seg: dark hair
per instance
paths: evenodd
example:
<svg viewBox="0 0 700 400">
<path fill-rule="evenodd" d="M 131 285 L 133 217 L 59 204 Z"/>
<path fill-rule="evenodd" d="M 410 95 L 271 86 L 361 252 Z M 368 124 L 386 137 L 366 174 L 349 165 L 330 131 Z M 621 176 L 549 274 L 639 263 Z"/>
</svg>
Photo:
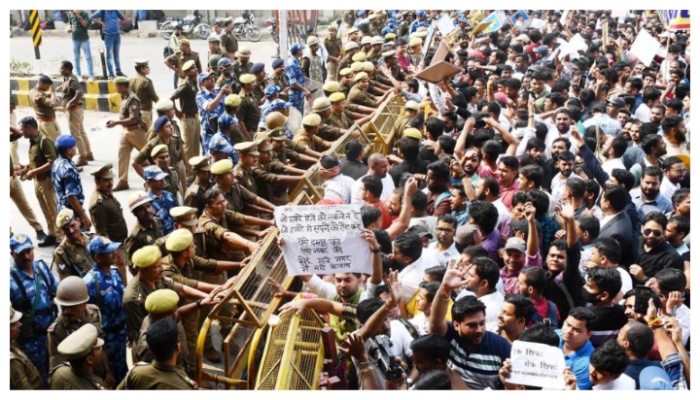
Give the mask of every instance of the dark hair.
<svg viewBox="0 0 700 400">
<path fill-rule="evenodd" d="M 63 60 L 62 62 L 61 60 L 61 66 L 67 70 L 72 72 L 74 68 L 72 63 L 71 62 L 67 60 Z"/>
<path fill-rule="evenodd" d="M 679 203 L 686 199 L 690 194 L 690 189 L 688 188 L 683 188 L 676 190 L 672 197 L 672 202 L 675 208 L 675 204 Z"/>
<path fill-rule="evenodd" d="M 519 173 L 523 175 L 528 181 L 532 181 L 536 188 L 540 187 L 543 179 L 544 173 L 543 168 L 538 165 L 528 165 L 520 168 Z"/>
<path fill-rule="evenodd" d="M 524 342 L 545 344 L 554 347 L 559 347 L 560 340 L 559 337 L 552 326 L 547 322 L 542 322 L 534 325 L 523 331 L 517 339 Z"/>
<path fill-rule="evenodd" d="M 450 177 L 450 167 L 445 162 L 441 161 L 437 161 L 428 165 L 427 169 L 432 172 L 436 179 L 445 181 L 445 182 L 449 181 Z"/>
<path fill-rule="evenodd" d="M 497 263 L 490 258 L 486 257 L 479 257 L 471 261 L 476 267 L 475 271 L 481 280 L 487 280 L 489 292 L 493 292 L 500 278 L 500 271 Z"/>
<path fill-rule="evenodd" d="M 565 185 L 569 190 L 572 196 L 576 199 L 582 199 L 585 194 L 585 183 L 582 178 L 575 177 L 571 177 L 566 180 Z"/>
<path fill-rule="evenodd" d="M 443 279 L 447 269 L 446 267 L 439 265 L 431 267 L 425 269 L 424 274 L 426 274 L 432 277 L 436 282 L 440 283 Z"/>
<path fill-rule="evenodd" d="M 564 151 L 559 154 L 558 159 L 560 161 L 575 161 L 575 156 L 572 152 L 568 151 Z"/>
<path fill-rule="evenodd" d="M 607 200 L 614 211 L 619 212 L 623 210 L 626 206 L 627 202 L 627 192 L 624 187 L 616 186 L 608 187 L 603 191 L 603 197 Z"/>
<path fill-rule="evenodd" d="M 499 163 L 501 163 L 509 169 L 513 171 L 517 171 L 519 167 L 519 163 L 517 158 L 513 156 L 504 156 L 500 158 Z"/>
<path fill-rule="evenodd" d="M 643 82 L 641 78 L 635 77 L 636 78 L 631 78 L 627 80 L 627 83 L 629 83 L 632 89 L 639 91 L 643 89 Z"/>
<path fill-rule="evenodd" d="M 431 134 L 434 139 L 436 139 L 443 134 L 444 128 L 444 122 L 442 119 L 434 117 L 429 117 L 425 124 L 426 131 Z"/>
<path fill-rule="evenodd" d="M 496 161 L 499 155 L 502 151 L 502 147 L 500 143 L 494 140 L 487 140 L 480 149 L 487 158 L 491 161 Z"/>
<path fill-rule="evenodd" d="M 205 193 L 205 201 L 206 205 L 212 205 L 212 203 L 217 197 L 221 195 L 222 196 L 224 195 L 223 191 L 213 188 L 208 190 Z"/>
<path fill-rule="evenodd" d="M 423 248 L 421 239 L 416 233 L 410 232 L 403 232 L 398 234 L 394 242 L 394 245 L 401 253 L 410 258 L 414 261 L 419 259 L 421 257 Z"/>
<path fill-rule="evenodd" d="M 652 221 L 653 221 L 660 225 L 665 229 L 667 227 L 668 221 L 666 216 L 661 212 L 657 211 L 653 211 L 645 215 L 642 222 L 642 226 L 644 226 L 647 222 Z"/>
<path fill-rule="evenodd" d="M 536 210 L 536 217 L 540 217 L 544 215 L 548 212 L 549 206 L 549 201 L 550 203 L 549 197 L 546 193 L 538 189 L 536 189 L 529 192 L 528 193 L 534 206 Z"/>
<path fill-rule="evenodd" d="M 366 205 L 361 207 L 361 216 L 363 224 L 365 228 L 369 227 L 372 223 L 376 222 L 382 215 L 380 210 L 372 206 Z"/>
<path fill-rule="evenodd" d="M 593 194 L 594 199 L 598 199 L 601 190 L 600 185 L 593 179 L 589 179 L 584 182 L 585 184 L 585 192 L 587 192 Z"/>
<path fill-rule="evenodd" d="M 626 169 L 617 168 L 612 170 L 612 176 L 617 180 L 619 185 L 628 192 L 634 185 L 634 176 Z"/>
<path fill-rule="evenodd" d="M 483 177 L 482 178 L 484 189 L 489 189 L 491 195 L 496 196 L 496 197 L 500 195 L 500 185 L 498 181 L 494 178 L 488 175 Z"/>
<path fill-rule="evenodd" d="M 364 186 L 365 190 L 369 192 L 372 196 L 376 198 L 380 198 L 383 190 L 383 185 L 381 180 L 378 176 L 368 175 L 363 177 L 361 181 Z"/>
<path fill-rule="evenodd" d="M 600 222 L 595 216 L 591 215 L 584 215 L 580 217 L 579 216 L 578 221 L 580 225 L 580 229 L 583 231 L 588 232 L 592 240 L 596 239 L 598 237 L 600 230 Z"/>
<path fill-rule="evenodd" d="M 553 140 L 552 144 L 559 142 L 563 142 L 565 144 L 565 148 L 568 149 L 572 148 L 571 147 L 571 142 L 568 138 L 564 137 L 559 137 L 554 140 Z"/>
<path fill-rule="evenodd" d="M 356 160 L 362 152 L 363 147 L 359 141 L 355 139 L 348 141 L 348 143 L 346 143 L 345 150 L 345 154 L 347 159 L 352 160 Z M 355 145 L 352 145 L 348 146 L 348 144 L 352 144 L 351 143 Z"/>
<path fill-rule="evenodd" d="M 655 101 L 662 95 L 661 91 L 655 88 L 648 88 L 650 89 L 646 89 L 643 93 L 642 98 L 643 103 L 648 103 L 654 101 Z"/>
<path fill-rule="evenodd" d="M 429 302 L 432 302 L 440 287 L 441 283 L 442 282 L 432 281 L 423 281 L 418 284 L 419 289 L 425 289 L 427 293 L 426 298 Z"/>
<path fill-rule="evenodd" d="M 146 341 L 150 350 L 153 354 L 156 361 L 164 362 L 171 358 L 177 348 L 179 342 L 178 335 L 178 330 L 176 322 L 170 318 L 163 318 L 151 324 L 147 330 L 146 335 Z"/>
<path fill-rule="evenodd" d="M 535 267 L 531 267 L 529 268 L 523 268 L 520 273 L 525 277 L 526 285 L 532 287 L 538 294 L 542 294 L 546 286 L 547 282 L 546 272 L 543 268 Z"/>
<path fill-rule="evenodd" d="M 461 298 L 454 302 L 451 310 L 452 320 L 454 322 L 462 322 L 466 316 L 476 313 L 480 312 L 485 314 L 486 306 L 479 300 L 475 296 L 469 295 Z"/>
<path fill-rule="evenodd" d="M 446 364 L 449 358 L 450 350 L 450 342 L 445 338 L 435 333 L 431 333 L 419 337 L 413 340 L 410 345 L 412 351 L 421 353 L 427 357 L 432 361 L 439 360 Z"/>
<path fill-rule="evenodd" d="M 416 211 L 423 212 L 427 209 L 427 203 L 428 199 L 426 194 L 422 191 L 418 190 L 411 195 L 411 205 Z"/>
<path fill-rule="evenodd" d="M 611 147 L 614 151 L 617 158 L 621 158 L 625 152 L 627 148 L 627 142 L 625 138 L 621 136 L 617 136 L 612 140 L 611 145 Z"/>
<path fill-rule="evenodd" d="M 447 135 L 440 135 L 437 140 L 439 144 L 441 149 L 447 154 L 452 155 L 456 146 L 456 140 L 451 137 Z"/>
<path fill-rule="evenodd" d="M 357 317 L 360 323 L 364 324 L 375 312 L 384 306 L 385 302 L 377 298 L 369 298 L 359 303 L 357 307 Z"/>
<path fill-rule="evenodd" d="M 527 325 L 536 311 L 534 305 L 531 300 L 527 297 L 521 294 L 514 294 L 507 297 L 504 301 L 511 304 L 515 306 L 515 315 L 516 319 L 523 318 L 525 319 L 525 324 Z M 537 269 L 542 269 L 540 268 L 534 268 Z"/>
<path fill-rule="evenodd" d="M 678 98 L 674 98 L 666 102 L 666 106 L 670 109 L 671 109 L 679 113 L 681 112 L 683 108 L 683 104 L 682 100 Z"/>
<path fill-rule="evenodd" d="M 442 216 L 438 217 L 437 221 L 438 223 L 442 222 L 452 224 L 455 229 L 457 224 L 456 219 L 450 214 L 443 214 Z"/>
<path fill-rule="evenodd" d="M 463 255 L 467 255 L 469 256 L 471 260 L 473 260 L 480 257 L 489 257 L 489 251 L 480 246 L 467 246 L 462 252 Z"/>
<path fill-rule="evenodd" d="M 415 390 L 452 390 L 452 384 L 449 375 L 445 371 L 434 369 L 435 370 L 430 370 L 423 373 L 417 378 L 413 386 Z"/>
<path fill-rule="evenodd" d="M 38 125 L 37 121 L 34 117 L 30 116 L 29 116 L 22 118 L 19 122 L 20 125 L 24 125 L 30 127 L 34 129 L 38 129 Z"/>
<path fill-rule="evenodd" d="M 676 233 L 683 233 L 687 237 L 690 231 L 690 221 L 688 218 L 680 216 L 672 216 L 668 221 L 667 226 L 674 222 L 676 225 Z"/>
<path fill-rule="evenodd" d="M 532 149 L 538 149 L 542 151 L 544 151 L 546 146 L 545 145 L 544 141 L 538 138 L 531 138 L 527 143 L 526 147 L 526 151 L 530 151 Z"/>
<path fill-rule="evenodd" d="M 392 243 L 391 239 L 389 235 L 385 230 L 376 228 L 372 230 L 375 236 L 383 254 L 390 254 L 392 251 Z"/>
<path fill-rule="evenodd" d="M 629 343 L 629 350 L 634 356 L 640 359 L 645 359 L 652 348 L 655 340 L 653 332 L 650 327 L 637 321 L 628 321 L 627 339 Z"/>
<path fill-rule="evenodd" d="M 601 256 L 605 256 L 612 264 L 618 264 L 622 256 L 622 251 L 619 243 L 616 239 L 612 238 L 596 238 L 592 243 L 593 247 L 597 249 Z"/>
<path fill-rule="evenodd" d="M 601 292 L 607 292 L 610 299 L 614 298 L 619 293 L 622 286 L 622 282 L 621 277 L 618 271 L 611 268 L 596 267 L 587 269 L 587 276 L 591 281 L 595 282 Z"/>
<path fill-rule="evenodd" d="M 682 122 L 683 122 L 683 117 L 682 117 L 678 115 L 671 115 L 669 116 L 665 116 L 661 121 L 661 127 L 664 133 L 668 134 L 671 130 L 675 128 Z"/>
<path fill-rule="evenodd" d="M 596 315 L 588 308 L 580 307 L 575 308 L 571 309 L 568 316 L 580 321 L 584 321 L 586 326 L 586 330 L 590 331 L 594 330 L 597 319 Z"/>
<path fill-rule="evenodd" d="M 513 208 L 519 204 L 523 204 L 531 201 L 531 199 L 528 193 L 526 192 L 521 191 L 517 191 L 513 196 L 512 205 Z"/>
<path fill-rule="evenodd" d="M 657 272 L 654 276 L 661 291 L 667 293 L 674 291 L 684 292 L 687 284 L 687 279 L 683 271 L 671 268 L 665 268 Z"/>
<path fill-rule="evenodd" d="M 51 85 L 53 84 L 53 80 L 48 76 L 44 75 L 40 75 L 38 81 L 41 84 L 46 84 Z"/>
<path fill-rule="evenodd" d="M 496 226 L 499 216 L 498 211 L 492 203 L 483 201 L 474 201 L 469 207 L 469 214 L 474 221 L 481 229 L 484 235 L 488 235 L 492 233 Z"/>
<path fill-rule="evenodd" d="M 625 371 L 630 362 L 630 360 L 626 353 L 625 349 L 614 340 L 608 340 L 594 350 L 590 357 L 590 364 L 594 366 L 596 370 L 603 372 L 607 372 L 614 376 L 621 374 Z"/>
<path fill-rule="evenodd" d="M 396 146 L 400 151 L 404 159 L 409 162 L 414 162 L 418 160 L 419 150 L 419 143 L 415 140 L 409 138 L 403 137 L 397 141 Z"/>
</svg>

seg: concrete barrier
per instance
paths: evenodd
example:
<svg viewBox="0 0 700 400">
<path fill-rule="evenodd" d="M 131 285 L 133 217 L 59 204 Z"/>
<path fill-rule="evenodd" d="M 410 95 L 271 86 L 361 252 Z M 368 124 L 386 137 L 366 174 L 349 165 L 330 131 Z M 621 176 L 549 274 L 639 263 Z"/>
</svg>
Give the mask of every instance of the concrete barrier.
<svg viewBox="0 0 700 400">
<path fill-rule="evenodd" d="M 97 80 L 93 82 L 80 82 L 81 88 L 84 94 L 83 101 L 83 108 L 87 110 L 118 113 L 121 100 L 121 96 L 117 93 L 113 81 Z M 36 86 L 38 79 L 37 75 L 30 77 L 10 77 L 10 84 L 11 95 L 18 106 L 31 107 L 29 100 L 29 90 Z M 61 85 L 61 78 L 53 78 L 54 82 L 51 89 L 54 90 Z"/>
</svg>

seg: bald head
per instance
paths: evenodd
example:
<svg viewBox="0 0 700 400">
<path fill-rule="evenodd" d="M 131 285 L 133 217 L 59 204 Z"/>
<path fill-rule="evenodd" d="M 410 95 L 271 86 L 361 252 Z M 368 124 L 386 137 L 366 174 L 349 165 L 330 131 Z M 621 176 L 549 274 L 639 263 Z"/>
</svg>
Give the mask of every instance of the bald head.
<svg viewBox="0 0 700 400">
<path fill-rule="evenodd" d="M 368 157 L 369 174 L 377 177 L 383 179 L 386 175 L 388 171 L 388 161 L 386 157 L 381 153 L 373 153 Z"/>
</svg>

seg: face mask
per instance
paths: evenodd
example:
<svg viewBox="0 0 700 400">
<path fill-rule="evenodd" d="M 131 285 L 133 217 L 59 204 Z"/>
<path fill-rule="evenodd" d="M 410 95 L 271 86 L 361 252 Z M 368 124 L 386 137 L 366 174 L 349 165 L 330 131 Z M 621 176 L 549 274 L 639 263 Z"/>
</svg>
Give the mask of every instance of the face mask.
<svg viewBox="0 0 700 400">
<path fill-rule="evenodd" d="M 583 286 L 580 293 L 581 299 L 585 302 L 593 304 L 597 302 L 598 301 L 597 296 L 588 292 Z"/>
</svg>

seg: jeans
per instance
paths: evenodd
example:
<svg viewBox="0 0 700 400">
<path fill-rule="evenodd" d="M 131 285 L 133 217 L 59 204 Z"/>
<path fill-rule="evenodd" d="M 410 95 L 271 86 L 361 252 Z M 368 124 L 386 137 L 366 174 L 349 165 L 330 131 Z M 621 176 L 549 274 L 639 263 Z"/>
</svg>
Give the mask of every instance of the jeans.
<svg viewBox="0 0 700 400">
<path fill-rule="evenodd" d="M 75 66 L 76 74 L 79 78 L 81 76 L 80 55 L 82 49 L 86 59 L 88 67 L 88 73 L 89 77 L 94 77 L 93 65 L 93 61 L 91 55 L 90 44 L 88 39 L 81 41 L 73 40 L 74 66 Z"/>
<path fill-rule="evenodd" d="M 114 72 L 120 73 L 121 71 L 119 53 L 121 39 L 120 35 L 105 35 L 106 59 L 106 63 L 108 68 L 109 76 L 114 78 Z M 114 68 L 113 70 L 112 61 L 114 57 Z"/>
</svg>

